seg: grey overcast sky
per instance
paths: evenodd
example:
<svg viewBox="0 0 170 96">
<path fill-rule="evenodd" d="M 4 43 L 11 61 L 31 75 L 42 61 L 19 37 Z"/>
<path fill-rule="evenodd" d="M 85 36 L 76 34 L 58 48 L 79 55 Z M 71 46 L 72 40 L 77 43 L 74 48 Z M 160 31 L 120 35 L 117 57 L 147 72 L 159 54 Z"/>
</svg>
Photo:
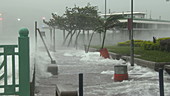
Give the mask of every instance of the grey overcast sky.
<svg viewBox="0 0 170 96">
<path fill-rule="evenodd" d="M 0 0 L 0 13 L 3 13 L 4 18 L 9 22 L 13 21 L 15 19 L 19 18 L 24 21 L 23 26 L 29 26 L 29 24 L 35 24 L 32 22 L 36 21 L 40 21 L 42 22 L 41 18 L 45 16 L 48 20 L 51 16 L 51 12 L 55 12 L 60 15 L 61 15 L 64 13 L 66 6 L 67 6 L 73 9 L 74 5 L 82 7 L 87 5 L 87 3 L 89 3 L 93 6 L 98 6 L 99 11 L 103 13 L 104 13 L 104 5 L 105 0 Z M 139 11 L 146 12 L 148 17 L 151 15 L 153 19 L 158 19 L 161 15 L 161 19 L 168 20 L 170 20 L 170 2 L 166 2 L 166 0 L 133 0 L 134 2 L 134 11 Z M 131 0 L 107 0 L 107 13 L 110 8 L 111 12 L 117 12 L 130 11 L 130 8 Z"/>
<path fill-rule="evenodd" d="M 64 13 L 65 9 L 66 6 L 70 7 L 74 7 L 74 5 L 81 6 L 79 7 L 87 5 L 87 3 L 91 3 L 92 6 L 98 6 L 99 10 L 99 11 L 104 12 L 104 4 L 105 0 L 0 0 L 1 1 L 0 6 L 0 12 L 8 14 L 12 14 L 12 15 L 17 17 L 18 16 L 24 17 L 27 16 L 35 17 L 35 18 L 39 16 L 51 16 L 49 15 L 53 12 L 56 12 L 61 15 L 62 14 Z M 134 2 L 134 11 L 143 11 L 148 13 L 149 16 L 150 12 L 152 14 L 153 18 L 157 18 L 161 15 L 162 19 L 170 19 L 170 12 L 168 11 L 170 8 L 170 2 L 166 2 L 166 0 L 133 0 Z M 107 0 L 107 9 L 110 9 L 113 13 L 113 11 L 116 12 L 129 11 L 130 9 L 130 4 L 131 0 Z"/>
</svg>

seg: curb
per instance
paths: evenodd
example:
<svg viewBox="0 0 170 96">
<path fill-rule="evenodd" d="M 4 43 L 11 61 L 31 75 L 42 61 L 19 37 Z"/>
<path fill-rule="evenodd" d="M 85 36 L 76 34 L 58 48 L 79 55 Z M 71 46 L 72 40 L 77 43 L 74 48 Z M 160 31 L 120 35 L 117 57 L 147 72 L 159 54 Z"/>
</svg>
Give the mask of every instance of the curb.
<svg viewBox="0 0 170 96">
<path fill-rule="evenodd" d="M 134 58 L 134 63 L 141 66 L 146 67 L 147 67 L 156 71 L 157 71 L 161 68 L 165 69 L 168 73 L 168 70 L 170 74 L 170 62 L 157 62 L 149 61 L 137 58 Z M 110 52 L 109 53 L 110 57 L 113 59 L 118 59 L 116 60 L 122 59 L 128 62 L 130 62 L 130 56 L 124 56 L 116 53 Z M 100 51 L 94 48 L 90 48 L 90 52 L 98 51 Z"/>
<path fill-rule="evenodd" d="M 165 69 L 164 66 L 166 65 L 170 65 L 170 62 L 157 62 L 149 61 L 137 58 L 134 58 L 134 63 L 141 66 L 146 67 L 147 67 L 156 71 L 157 71 L 161 68 Z M 117 60 L 121 59 L 126 60 L 124 61 L 130 62 L 130 56 L 123 56 L 115 53 L 109 52 L 110 56 L 114 59 L 119 59 Z"/>
</svg>

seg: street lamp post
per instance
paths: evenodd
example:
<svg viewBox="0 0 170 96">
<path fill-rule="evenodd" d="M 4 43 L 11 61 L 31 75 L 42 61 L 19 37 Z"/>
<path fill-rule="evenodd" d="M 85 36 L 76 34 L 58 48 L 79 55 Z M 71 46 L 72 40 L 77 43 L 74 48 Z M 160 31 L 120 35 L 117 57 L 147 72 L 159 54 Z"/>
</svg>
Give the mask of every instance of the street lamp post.
<svg viewBox="0 0 170 96">
<path fill-rule="evenodd" d="M 133 33 L 133 0 L 131 0 L 131 35 L 130 33 L 131 37 L 130 40 L 131 38 L 131 48 L 129 49 L 131 49 L 130 53 L 131 59 L 130 60 L 131 66 L 134 66 L 134 46 Z"/>
<path fill-rule="evenodd" d="M 105 20 L 106 18 L 106 0 L 105 1 Z"/>
</svg>

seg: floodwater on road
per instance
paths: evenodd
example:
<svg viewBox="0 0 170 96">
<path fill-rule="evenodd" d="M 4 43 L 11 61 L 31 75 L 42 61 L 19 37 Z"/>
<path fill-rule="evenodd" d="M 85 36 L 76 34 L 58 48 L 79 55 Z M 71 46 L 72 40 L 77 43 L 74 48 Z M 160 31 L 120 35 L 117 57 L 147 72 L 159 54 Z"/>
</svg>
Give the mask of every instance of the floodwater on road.
<svg viewBox="0 0 170 96">
<path fill-rule="evenodd" d="M 70 84 L 77 88 L 78 90 L 78 74 L 83 72 L 84 76 L 84 96 L 159 96 L 159 76 L 158 72 L 155 72 L 154 70 L 136 65 L 132 68 L 129 63 L 122 60 L 105 59 L 101 57 L 99 52 L 91 52 L 87 53 L 86 54 L 84 50 L 77 50 L 73 48 L 65 48 L 61 47 L 63 48 L 58 48 L 57 47 L 56 52 L 52 52 L 52 57 L 56 60 L 58 67 L 58 72 L 59 72 L 56 80 L 54 80 L 56 84 L 56 82 L 62 84 Z M 114 82 L 114 66 L 117 65 L 125 63 L 128 67 L 129 80 L 125 80 L 121 82 Z M 50 62 L 49 58 L 43 49 L 42 48 L 39 56 L 38 62 L 41 62 L 41 65 L 37 64 L 40 66 L 44 65 L 43 64 L 47 66 Z M 170 85 L 170 81 L 169 83 L 170 78 L 168 74 L 164 71 L 164 80 L 165 96 L 169 96 L 170 92 L 169 91 Z M 49 73 L 43 73 L 47 75 L 40 75 L 42 76 L 47 77 L 49 76 L 51 78 Z M 44 72 L 40 72 L 41 74 Z M 43 71 L 42 68 L 41 71 Z"/>
</svg>

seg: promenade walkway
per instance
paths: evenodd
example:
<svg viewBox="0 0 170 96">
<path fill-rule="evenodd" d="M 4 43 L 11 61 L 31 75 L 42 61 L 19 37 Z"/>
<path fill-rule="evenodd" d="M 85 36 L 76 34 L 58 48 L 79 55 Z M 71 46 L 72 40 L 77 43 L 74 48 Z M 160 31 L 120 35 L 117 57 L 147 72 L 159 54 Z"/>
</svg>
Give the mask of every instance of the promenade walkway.
<svg viewBox="0 0 170 96">
<path fill-rule="evenodd" d="M 129 79 L 122 82 L 114 82 L 113 78 L 114 70 L 114 65 L 125 63 L 123 60 L 119 60 L 105 59 L 101 57 L 100 56 L 99 52 L 92 52 L 86 53 L 82 50 L 78 50 L 67 48 L 57 48 L 56 52 L 53 53 L 53 57 L 54 57 L 57 63 L 58 67 L 58 75 L 54 75 L 52 76 L 48 73 L 44 73 L 43 70 L 39 71 L 39 77 L 37 81 L 37 96 L 55 96 L 56 85 L 59 84 L 71 86 L 76 90 L 78 91 L 78 74 L 83 72 L 84 76 L 84 96 L 159 96 L 159 90 L 158 73 L 151 69 L 135 65 L 134 67 L 131 67 L 129 63 L 127 62 L 128 67 Z M 165 96 L 167 96 L 170 94 L 169 90 L 170 86 L 170 81 L 169 83 L 170 78 L 168 74 L 164 73 L 165 74 L 164 78 L 165 82 Z M 41 55 L 39 55 L 38 63 L 41 63 L 41 65 L 39 64 L 36 66 L 41 66 L 49 61 L 47 56 L 42 50 Z M 45 57 L 42 55 L 46 55 Z M 46 66 L 48 65 L 47 63 Z"/>
</svg>

